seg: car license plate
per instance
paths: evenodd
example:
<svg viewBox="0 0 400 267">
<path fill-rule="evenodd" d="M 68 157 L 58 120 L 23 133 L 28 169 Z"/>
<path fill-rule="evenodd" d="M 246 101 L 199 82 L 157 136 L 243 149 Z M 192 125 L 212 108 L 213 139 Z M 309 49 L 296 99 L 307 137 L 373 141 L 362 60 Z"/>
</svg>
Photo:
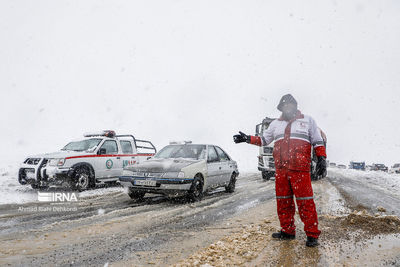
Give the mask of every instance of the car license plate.
<svg viewBox="0 0 400 267">
<path fill-rule="evenodd" d="M 135 185 L 146 186 L 156 186 L 156 181 L 154 180 L 135 180 L 134 183 Z"/>
</svg>

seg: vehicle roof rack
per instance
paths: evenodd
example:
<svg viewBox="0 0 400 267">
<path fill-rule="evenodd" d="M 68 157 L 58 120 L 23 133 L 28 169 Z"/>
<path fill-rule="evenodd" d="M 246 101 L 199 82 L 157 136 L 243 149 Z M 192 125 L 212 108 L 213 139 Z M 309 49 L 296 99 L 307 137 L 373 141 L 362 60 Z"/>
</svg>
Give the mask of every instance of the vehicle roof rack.
<svg viewBox="0 0 400 267">
<path fill-rule="evenodd" d="M 116 135 L 115 137 L 119 138 L 120 137 L 129 137 L 133 139 L 135 144 L 135 147 L 138 148 L 146 149 L 150 150 L 154 150 L 156 154 L 157 150 L 154 145 L 153 145 L 151 141 L 137 139 L 132 135 Z M 150 146 L 139 145 L 137 144 L 138 142 L 147 144 Z"/>
</svg>

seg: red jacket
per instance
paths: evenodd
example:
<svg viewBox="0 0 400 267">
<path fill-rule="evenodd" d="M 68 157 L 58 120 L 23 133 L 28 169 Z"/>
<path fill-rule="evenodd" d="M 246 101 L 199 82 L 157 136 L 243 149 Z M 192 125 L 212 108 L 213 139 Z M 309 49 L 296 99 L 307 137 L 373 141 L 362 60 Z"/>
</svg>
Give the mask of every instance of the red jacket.
<svg viewBox="0 0 400 267">
<path fill-rule="evenodd" d="M 316 155 L 326 157 L 326 151 L 324 141 L 321 135 L 321 132 L 313 118 L 309 116 L 305 115 L 298 111 L 295 118 L 290 121 L 285 121 L 282 117 L 273 121 L 266 130 L 262 133 L 261 137 L 255 136 L 251 136 L 251 143 L 260 146 L 266 146 L 275 140 L 273 154 L 275 164 L 276 169 L 286 169 L 300 171 L 309 171 L 311 162 L 311 149 L 314 147 Z"/>
</svg>

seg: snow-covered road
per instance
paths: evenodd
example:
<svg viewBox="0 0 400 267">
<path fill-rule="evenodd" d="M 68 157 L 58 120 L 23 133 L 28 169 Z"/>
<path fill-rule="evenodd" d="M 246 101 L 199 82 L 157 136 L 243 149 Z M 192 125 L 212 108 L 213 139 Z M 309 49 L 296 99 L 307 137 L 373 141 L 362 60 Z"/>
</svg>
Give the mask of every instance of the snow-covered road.
<svg viewBox="0 0 400 267">
<path fill-rule="evenodd" d="M 161 249 L 174 239 L 193 231 L 201 231 L 204 227 L 212 225 L 217 226 L 218 222 L 245 212 L 263 203 L 271 201 L 274 197 L 273 182 L 264 182 L 258 173 L 239 176 L 236 192 L 230 195 L 223 190 L 216 190 L 207 194 L 201 202 L 188 204 L 184 198 L 168 199 L 162 196 L 152 195 L 146 196 L 144 201 L 138 202 L 133 201 L 124 193 L 122 188 L 110 188 L 98 189 L 81 193 L 79 200 L 76 204 L 67 205 L 71 211 L 63 212 L 48 210 L 49 204 L 36 202 L 7 204 L 0 205 L 0 240 L 8 240 L 8 250 L 4 246 L 0 253 L 0 262 L 7 262 L 13 258 L 5 255 L 24 255 L 23 251 L 30 251 L 29 254 L 36 254 L 46 246 L 47 257 L 31 256 L 24 257 L 21 263 L 31 265 L 42 265 L 48 263 L 47 258 L 56 258 L 61 265 L 67 265 L 73 262 L 77 264 L 91 264 L 100 265 L 106 262 L 126 260 L 126 255 L 138 251 L 149 251 Z M 48 247 L 45 241 L 50 235 L 55 247 Z M 15 249 L 24 243 L 23 249 Z M 33 206 L 37 208 L 32 211 L 28 209 Z M 204 240 L 215 238 L 204 236 Z M 107 243 L 101 243 L 102 239 L 106 239 Z M 74 250 L 66 249 L 73 245 Z M 60 233 L 64 241 L 60 242 Z M 36 244 L 40 244 L 40 249 Z"/>
<path fill-rule="evenodd" d="M 373 213 L 379 212 L 383 207 L 388 214 L 393 214 L 400 216 L 400 174 L 390 174 L 378 171 L 362 171 L 352 170 L 330 169 L 329 171 L 328 180 L 338 188 L 344 197 L 351 197 L 346 201 L 352 201 L 354 206 L 359 205 L 368 209 Z"/>
<path fill-rule="evenodd" d="M 221 255 L 214 251 L 198 261 L 204 263 L 221 262 L 225 264 L 230 262 L 234 265 L 286 265 L 294 262 L 301 265 L 360 264 L 369 263 L 359 258 L 351 262 L 348 258 L 350 254 L 360 257 L 378 243 L 374 241 L 377 234 L 385 233 L 379 239 L 380 245 L 384 246 L 385 260 L 390 259 L 392 263 L 400 264 L 400 259 L 395 255 L 400 255 L 400 229 L 392 228 L 388 230 L 385 224 L 386 217 L 363 217 L 363 209 L 376 213 L 378 206 L 382 206 L 387 212 L 380 210 L 379 215 L 397 214 L 400 201 L 398 190 L 397 175 L 346 170 L 331 169 L 327 178 L 313 183 L 315 199 L 322 229 L 321 246 L 315 251 L 304 250 L 305 237 L 301 222 L 297 215 L 298 237 L 289 246 L 271 241 L 270 233 L 280 228 L 276 214 L 274 187 L 274 181 L 263 181 L 259 173 L 240 174 L 235 193 L 231 194 L 226 193 L 221 189 L 208 193 L 201 202 L 187 203 L 184 198 L 168 199 L 162 196 L 147 194 L 144 201 L 132 201 L 121 187 L 101 188 L 80 193 L 78 202 L 70 204 L 60 204 L 68 207 L 69 211 L 60 211 L 47 208 L 61 205 L 36 202 L 36 192 L 28 188 L 23 189 L 12 180 L 12 173 L 8 172 L 2 182 L 5 187 L 11 183 L 15 185 L 1 189 L 11 196 L 0 205 L 0 264 L 21 265 L 92 265 L 101 266 L 107 263 L 117 266 L 133 265 L 138 266 L 164 266 L 180 262 L 183 266 L 190 255 L 203 255 L 202 249 L 221 240 L 230 240 L 238 243 L 233 254 L 221 248 Z M 369 257 L 370 263 L 383 265 L 383 256 L 379 252 L 375 258 Z M 238 233 L 247 238 L 236 238 Z M 370 234 L 370 225 L 376 226 Z M 277 255 L 286 255 L 284 261 Z M 192 261 L 188 260 L 188 266 L 193 266 Z M 354 224 L 353 220 L 358 220 L 361 224 Z M 252 251 L 251 257 L 242 255 L 250 255 L 248 249 Z M 349 229 L 355 230 L 353 235 Z M 385 247 L 391 243 L 390 249 Z M 346 241 L 341 239 L 346 235 Z M 30 210 L 34 206 L 37 210 Z"/>
</svg>

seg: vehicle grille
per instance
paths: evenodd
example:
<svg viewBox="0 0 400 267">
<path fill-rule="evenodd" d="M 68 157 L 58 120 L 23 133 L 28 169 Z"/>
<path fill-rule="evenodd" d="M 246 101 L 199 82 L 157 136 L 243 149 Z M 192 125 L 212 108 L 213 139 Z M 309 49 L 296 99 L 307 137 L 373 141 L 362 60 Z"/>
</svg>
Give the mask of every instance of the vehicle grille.
<svg viewBox="0 0 400 267">
<path fill-rule="evenodd" d="M 260 156 L 258 157 L 259 161 L 259 166 L 262 167 L 275 168 L 275 165 L 273 157 L 268 157 L 268 166 L 264 166 L 264 163 L 263 156 Z"/>
<path fill-rule="evenodd" d="M 270 168 L 275 168 L 274 158 L 273 160 L 273 158 L 269 158 L 269 160 L 268 164 Z"/>
<path fill-rule="evenodd" d="M 41 158 L 28 158 L 23 162 L 26 164 L 32 165 L 36 165 L 40 162 Z"/>
<path fill-rule="evenodd" d="M 142 177 L 157 178 L 161 178 L 164 173 L 165 172 L 145 172 L 139 171 L 141 172 L 133 172 L 134 177 L 135 176 Z"/>
<path fill-rule="evenodd" d="M 273 152 L 273 147 L 265 146 L 263 148 L 264 153 L 267 154 L 272 154 Z"/>
</svg>

